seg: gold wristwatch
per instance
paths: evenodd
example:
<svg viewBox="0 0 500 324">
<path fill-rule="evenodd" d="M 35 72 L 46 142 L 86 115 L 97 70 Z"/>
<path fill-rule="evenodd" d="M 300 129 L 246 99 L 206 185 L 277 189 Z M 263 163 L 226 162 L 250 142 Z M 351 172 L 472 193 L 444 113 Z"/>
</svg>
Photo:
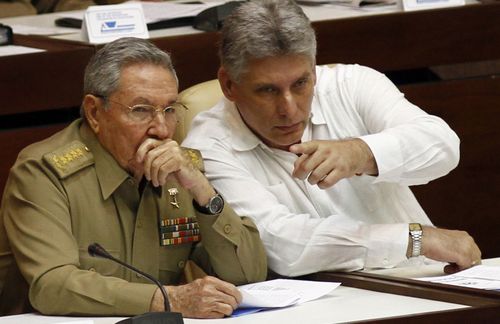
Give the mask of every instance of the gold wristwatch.
<svg viewBox="0 0 500 324">
<path fill-rule="evenodd" d="M 421 253 L 422 238 L 423 232 L 421 224 L 417 223 L 410 223 L 409 226 L 409 234 L 412 240 L 411 258 L 412 257 L 416 257 L 420 255 Z"/>
</svg>

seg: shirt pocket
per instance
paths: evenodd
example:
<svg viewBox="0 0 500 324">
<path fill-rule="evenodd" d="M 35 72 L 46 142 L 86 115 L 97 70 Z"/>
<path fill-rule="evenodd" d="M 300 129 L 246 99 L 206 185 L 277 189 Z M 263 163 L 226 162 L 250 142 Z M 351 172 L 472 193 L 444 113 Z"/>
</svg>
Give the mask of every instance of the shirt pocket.
<svg viewBox="0 0 500 324">
<path fill-rule="evenodd" d="M 301 213 L 300 206 L 296 203 L 296 199 L 293 198 L 286 184 L 282 182 L 275 184 L 266 186 L 266 188 L 269 192 L 273 194 L 278 203 L 287 207 L 290 212 L 297 213 Z"/>
<path fill-rule="evenodd" d="M 107 276 L 121 277 L 121 266 L 117 263 L 113 261 L 99 257 L 93 257 L 89 255 L 87 249 L 80 249 L 79 254 L 80 268 L 84 270 L 94 271 L 102 275 Z M 114 258 L 120 259 L 120 251 L 116 250 L 112 250 L 106 249 Z"/>
<path fill-rule="evenodd" d="M 160 281 L 164 284 L 177 284 L 180 279 L 191 250 L 191 244 L 180 244 L 178 245 L 173 245 L 160 248 L 159 263 L 159 267 Z"/>
<path fill-rule="evenodd" d="M 373 212 L 381 208 L 382 204 L 384 203 L 382 199 L 385 195 L 381 194 L 381 188 L 380 184 L 374 184 L 372 181 L 371 176 L 365 175 L 357 177 L 353 177 L 349 179 L 354 192 L 358 195 L 358 200 L 369 212 Z"/>
</svg>

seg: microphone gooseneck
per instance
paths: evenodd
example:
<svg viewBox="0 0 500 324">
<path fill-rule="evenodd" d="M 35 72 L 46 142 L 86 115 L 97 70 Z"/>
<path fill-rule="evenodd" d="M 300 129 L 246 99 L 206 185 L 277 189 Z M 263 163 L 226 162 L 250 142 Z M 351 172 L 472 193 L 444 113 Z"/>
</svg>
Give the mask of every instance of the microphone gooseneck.
<svg viewBox="0 0 500 324">
<path fill-rule="evenodd" d="M 164 302 L 165 312 L 170 312 L 170 305 L 167 294 L 163 285 L 159 281 L 159 280 L 148 274 L 114 257 L 99 244 L 97 243 L 93 243 L 88 246 L 88 252 L 90 256 L 95 257 L 100 257 L 111 260 L 121 265 L 134 272 L 139 274 L 148 279 L 154 283 L 158 286 L 164 298 Z"/>
</svg>

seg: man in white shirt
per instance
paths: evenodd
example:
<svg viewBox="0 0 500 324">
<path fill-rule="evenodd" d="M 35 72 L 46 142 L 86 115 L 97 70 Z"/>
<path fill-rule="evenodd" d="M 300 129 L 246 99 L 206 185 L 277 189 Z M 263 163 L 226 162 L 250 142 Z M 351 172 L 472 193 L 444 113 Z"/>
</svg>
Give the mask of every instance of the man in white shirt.
<svg viewBox="0 0 500 324">
<path fill-rule="evenodd" d="M 224 22 L 220 52 L 221 64 L 218 76 L 225 98 L 209 111 L 199 114 L 195 119 L 190 133 L 183 145 L 200 149 L 204 158 L 207 175 L 217 189 L 239 214 L 249 215 L 256 222 L 267 250 L 269 267 L 279 274 L 293 276 L 325 270 L 357 270 L 366 268 L 391 267 L 414 263 L 419 255 L 448 263 L 444 271 L 451 272 L 470 267 L 481 262 L 481 253 L 474 241 L 466 232 L 435 228 L 407 186 L 423 184 L 446 174 L 457 165 L 459 158 L 459 139 L 442 119 L 428 114 L 410 103 L 384 75 L 366 67 L 355 65 L 315 66 L 316 44 L 314 32 L 309 21 L 299 6 L 288 0 L 260 0 L 243 3 Z"/>
</svg>

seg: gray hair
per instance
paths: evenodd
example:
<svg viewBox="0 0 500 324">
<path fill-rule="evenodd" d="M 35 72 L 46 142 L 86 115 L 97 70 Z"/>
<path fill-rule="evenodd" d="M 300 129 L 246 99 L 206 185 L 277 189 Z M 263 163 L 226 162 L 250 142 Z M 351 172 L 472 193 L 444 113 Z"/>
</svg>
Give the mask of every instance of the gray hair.
<svg viewBox="0 0 500 324">
<path fill-rule="evenodd" d="M 268 57 L 287 55 L 304 55 L 310 58 L 313 65 L 315 64 L 316 48 L 316 40 L 314 31 L 309 20 L 300 7 L 292 0 L 254 0 L 243 3 L 235 9 L 224 21 L 222 31 L 222 39 L 219 51 L 220 60 L 222 65 L 233 80 L 239 81 L 241 74 L 245 72 L 245 68 L 250 60 Z"/>
<path fill-rule="evenodd" d="M 122 69 L 127 66 L 134 64 L 148 63 L 162 67 L 171 72 L 177 81 L 176 73 L 169 55 L 147 40 L 131 37 L 124 37 L 107 44 L 94 55 L 89 62 L 85 70 L 84 81 L 84 94 L 92 94 L 107 97 L 118 89 Z"/>
</svg>

